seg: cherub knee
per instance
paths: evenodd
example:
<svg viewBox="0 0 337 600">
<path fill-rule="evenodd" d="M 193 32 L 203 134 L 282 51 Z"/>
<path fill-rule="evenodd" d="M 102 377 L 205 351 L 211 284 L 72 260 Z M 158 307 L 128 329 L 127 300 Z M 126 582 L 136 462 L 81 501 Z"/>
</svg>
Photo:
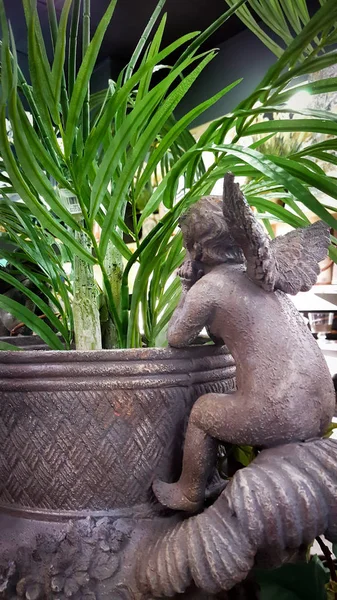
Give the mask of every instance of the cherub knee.
<svg viewBox="0 0 337 600">
<path fill-rule="evenodd" d="M 208 427 L 212 421 L 216 420 L 216 405 L 219 399 L 218 394 L 210 393 L 202 396 L 196 401 L 192 409 L 189 421 L 189 423 L 193 425 L 198 428 L 206 431 Z"/>
</svg>

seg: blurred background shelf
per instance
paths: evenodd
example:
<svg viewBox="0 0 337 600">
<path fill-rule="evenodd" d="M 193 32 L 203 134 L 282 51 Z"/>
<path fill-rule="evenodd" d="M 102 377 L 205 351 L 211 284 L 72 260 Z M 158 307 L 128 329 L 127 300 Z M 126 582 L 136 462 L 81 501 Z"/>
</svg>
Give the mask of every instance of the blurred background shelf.
<svg viewBox="0 0 337 600">
<path fill-rule="evenodd" d="M 302 312 L 325 311 L 337 311 L 337 284 L 328 284 L 326 285 L 316 285 L 308 292 L 301 292 L 295 296 L 290 296 L 297 309 Z"/>
<path fill-rule="evenodd" d="M 337 284 L 327 284 L 325 285 L 316 285 L 312 288 L 311 293 L 315 294 L 313 295 L 320 294 L 324 295 L 327 294 L 337 294 Z"/>
<path fill-rule="evenodd" d="M 302 292 L 294 296 L 289 296 L 297 308 L 301 313 L 305 313 L 304 317 L 308 317 L 307 313 L 314 312 L 332 312 L 337 314 L 337 284 L 328 284 L 324 285 L 316 285 L 308 292 Z M 337 343 L 336 326 L 334 325 L 332 333 L 326 336 L 330 339 L 318 339 L 317 341 L 325 358 L 332 376 L 337 373 Z"/>
</svg>

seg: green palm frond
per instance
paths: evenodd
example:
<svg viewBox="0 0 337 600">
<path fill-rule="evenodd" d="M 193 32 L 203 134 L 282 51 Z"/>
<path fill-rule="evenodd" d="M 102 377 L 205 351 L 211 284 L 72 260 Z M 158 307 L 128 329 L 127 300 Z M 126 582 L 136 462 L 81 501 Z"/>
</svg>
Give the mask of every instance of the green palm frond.
<svg viewBox="0 0 337 600">
<path fill-rule="evenodd" d="M 1 233 L 18 251 L 1 254 L 20 274 L 34 283 L 34 294 L 25 293 L 37 310 L 48 312 L 49 320 L 41 326 L 33 310 L 19 308 L 4 299 L 4 304 L 54 347 L 61 343 L 68 348 L 75 338 L 78 349 L 89 347 L 81 334 L 87 328 L 95 340 L 93 347 L 101 347 L 101 317 L 118 347 L 153 345 L 164 339 L 165 329 L 179 297 L 180 287 L 174 273 L 183 257 L 181 237 L 176 234 L 179 216 L 202 195 L 208 193 L 227 170 L 246 178 L 246 196 L 271 231 L 270 218 L 298 227 L 308 223 L 308 209 L 337 229 L 337 223 L 328 207 L 337 196 L 337 181 L 325 174 L 317 160 L 336 166 L 337 134 L 336 116 L 332 112 L 314 108 L 300 109 L 287 106 L 295 92 L 308 91 L 313 97 L 337 91 L 337 78 L 331 77 L 298 83 L 298 76 L 305 79 L 323 68 L 337 64 L 337 52 L 330 48 L 336 34 L 337 8 L 336 0 L 326 0 L 311 19 L 304 0 L 226 0 L 230 8 L 206 31 L 187 34 L 165 47 L 163 43 L 166 17 L 160 15 L 164 0 L 160 0 L 126 69 L 100 93 L 90 94 L 90 81 L 103 38 L 114 12 L 116 1 L 111 1 L 91 41 L 88 28 L 89 1 L 66 0 L 58 23 L 51 1 L 48 5 L 54 52 L 49 63 L 35 3 L 23 0 L 26 16 L 31 86 L 27 82 L 18 64 L 14 39 L 0 0 L 1 27 L 0 168 Z M 200 51 L 201 44 L 235 12 L 278 57 L 251 95 L 229 113 L 208 126 L 197 143 L 187 129 L 193 121 L 241 81 L 237 80 L 177 120 L 173 112 L 217 53 Z M 78 46 L 79 13 L 84 9 L 84 48 Z M 205 151 L 213 153 L 214 163 L 207 169 L 202 159 Z M 317 189 L 331 199 L 322 205 L 312 190 Z M 263 27 L 267 26 L 274 33 L 272 41 Z M 14 190 L 22 201 L 10 200 Z M 282 201 L 282 206 L 272 201 L 276 194 Z M 149 218 L 155 226 L 146 234 Z M 15 286 L 10 273 L 6 284 Z M 76 70 L 81 50 L 84 56 Z M 160 68 L 161 78 L 153 77 Z M 311 144 L 313 135 L 321 136 Z"/>
</svg>

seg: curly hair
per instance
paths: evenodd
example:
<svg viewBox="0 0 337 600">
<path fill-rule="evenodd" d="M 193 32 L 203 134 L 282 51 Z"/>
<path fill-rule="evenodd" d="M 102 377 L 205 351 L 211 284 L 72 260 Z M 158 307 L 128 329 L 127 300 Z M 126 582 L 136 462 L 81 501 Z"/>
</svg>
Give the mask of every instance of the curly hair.
<svg viewBox="0 0 337 600">
<path fill-rule="evenodd" d="M 242 251 L 236 244 L 230 233 L 222 212 L 222 197 L 218 196 L 207 196 L 202 198 L 188 209 L 186 213 L 181 217 L 179 224 L 181 228 L 186 249 L 190 252 L 194 254 L 193 258 L 207 264 L 219 264 L 229 262 L 240 264 L 244 262 L 244 256 Z"/>
</svg>

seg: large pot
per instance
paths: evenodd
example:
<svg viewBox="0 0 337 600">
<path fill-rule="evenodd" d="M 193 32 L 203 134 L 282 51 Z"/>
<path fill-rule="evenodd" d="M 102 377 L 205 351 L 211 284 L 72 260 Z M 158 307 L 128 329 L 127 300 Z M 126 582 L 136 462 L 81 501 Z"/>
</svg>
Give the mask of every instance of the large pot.
<svg viewBox="0 0 337 600">
<path fill-rule="evenodd" d="M 89 518 L 93 531 L 99 522 L 107 535 L 116 519 L 148 517 L 156 510 L 150 486 L 155 474 L 168 480 L 176 478 L 180 469 L 183 432 L 190 409 L 198 396 L 211 391 L 232 392 L 235 386 L 235 365 L 225 348 L 203 346 L 183 350 L 165 349 L 118 350 L 97 352 L 53 351 L 0 352 L 0 530 L 0 577 L 0 598 L 12 598 L 13 590 L 20 583 L 18 597 L 35 597 L 27 585 L 39 585 L 36 598 L 59 598 L 58 585 L 52 587 L 47 550 L 43 552 L 44 575 L 36 575 L 33 557 L 40 540 L 69 529 L 69 518 L 82 524 L 85 517 Z M 104 570 L 94 569 L 90 589 L 95 587 Z M 1 572 L 4 581 L 10 591 L 1 593 Z M 9 572 L 11 561 L 15 563 L 14 575 Z M 85 594 L 79 590 L 73 597 L 84 598 Z M 106 598 L 95 591 L 94 598 Z M 83 533 L 76 532 L 77 543 Z M 94 535 L 86 530 L 86 536 Z M 102 526 L 102 517 L 107 519 Z"/>
</svg>

